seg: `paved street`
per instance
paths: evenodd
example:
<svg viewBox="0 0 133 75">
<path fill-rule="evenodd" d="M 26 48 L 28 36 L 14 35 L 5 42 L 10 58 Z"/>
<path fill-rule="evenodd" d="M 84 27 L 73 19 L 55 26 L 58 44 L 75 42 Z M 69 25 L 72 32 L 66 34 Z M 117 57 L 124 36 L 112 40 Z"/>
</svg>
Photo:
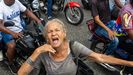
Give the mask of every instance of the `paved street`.
<svg viewBox="0 0 133 75">
<path fill-rule="evenodd" d="M 76 40 L 80 42 L 89 48 L 90 44 L 89 40 L 88 42 L 88 37 L 91 35 L 87 28 L 86 21 L 92 18 L 89 10 L 85 10 L 83 9 L 84 15 L 84 19 L 82 23 L 77 26 L 75 26 L 68 24 L 65 18 L 64 13 L 61 13 L 55 16 L 56 17 L 60 19 L 64 22 L 65 22 L 66 26 L 68 29 L 68 39 L 72 40 Z M 95 74 L 96 75 L 119 75 L 112 72 L 107 71 L 106 69 L 102 68 L 101 67 L 96 65 L 95 63 L 91 62 L 90 61 L 89 66 L 94 70 Z M 12 75 L 8 68 L 4 64 L 0 62 L 0 75 Z M 80 2 L 81 3 L 80 0 L 74 0 Z M 81 5 L 82 9 L 84 7 Z"/>
</svg>

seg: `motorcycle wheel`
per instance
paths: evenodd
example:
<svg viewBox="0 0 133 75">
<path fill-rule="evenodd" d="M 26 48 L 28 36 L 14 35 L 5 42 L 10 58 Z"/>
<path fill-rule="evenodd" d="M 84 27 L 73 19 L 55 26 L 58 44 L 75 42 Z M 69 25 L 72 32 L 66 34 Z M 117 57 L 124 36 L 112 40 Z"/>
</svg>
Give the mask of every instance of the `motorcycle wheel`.
<svg viewBox="0 0 133 75">
<path fill-rule="evenodd" d="M 84 15 L 83 12 L 80 7 L 75 7 L 77 6 L 73 7 L 70 9 L 68 6 L 65 10 L 65 16 L 67 20 L 70 24 L 76 25 L 80 24 L 83 20 Z"/>
<path fill-rule="evenodd" d="M 93 40 L 91 44 L 90 49 L 94 51 L 95 52 L 104 54 L 106 49 L 106 44 L 102 42 L 95 40 Z"/>
<path fill-rule="evenodd" d="M 88 2 L 91 0 L 81 0 L 82 4 L 85 9 L 90 9 L 90 4 L 92 3 Z"/>
</svg>

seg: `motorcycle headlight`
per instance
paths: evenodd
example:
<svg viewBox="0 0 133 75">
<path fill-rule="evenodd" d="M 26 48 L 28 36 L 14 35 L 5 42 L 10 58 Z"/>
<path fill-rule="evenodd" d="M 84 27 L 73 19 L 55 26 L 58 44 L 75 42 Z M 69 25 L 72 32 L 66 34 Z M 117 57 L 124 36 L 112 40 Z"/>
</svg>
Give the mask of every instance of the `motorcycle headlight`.
<svg viewBox="0 0 133 75">
<path fill-rule="evenodd" d="M 39 2 L 34 2 L 33 0 L 32 5 L 32 7 L 35 9 L 39 9 Z"/>
</svg>

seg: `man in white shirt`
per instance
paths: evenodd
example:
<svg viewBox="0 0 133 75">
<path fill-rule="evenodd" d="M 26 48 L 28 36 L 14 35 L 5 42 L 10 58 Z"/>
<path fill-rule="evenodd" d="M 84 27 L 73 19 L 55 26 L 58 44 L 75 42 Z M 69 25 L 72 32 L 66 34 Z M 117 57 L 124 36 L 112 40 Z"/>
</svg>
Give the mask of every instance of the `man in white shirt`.
<svg viewBox="0 0 133 75">
<path fill-rule="evenodd" d="M 11 26 L 6 28 L 16 33 L 20 34 L 22 32 L 23 28 L 21 24 L 20 13 L 20 12 L 24 12 L 26 15 L 30 17 L 34 20 L 39 24 L 41 23 L 41 20 L 40 20 L 30 11 L 23 5 L 17 0 L 1 0 L 0 3 L 0 26 L 4 24 L 4 22 L 9 21 L 11 21 L 15 23 L 15 26 Z M 18 70 L 15 70 L 15 66 L 13 65 L 13 61 L 15 53 L 15 47 L 16 45 L 12 35 L 4 33 L 3 31 L 2 34 L 2 39 L 6 45 L 7 47 L 7 56 L 9 63 L 9 68 L 10 68 L 12 72 L 16 72 Z"/>
</svg>

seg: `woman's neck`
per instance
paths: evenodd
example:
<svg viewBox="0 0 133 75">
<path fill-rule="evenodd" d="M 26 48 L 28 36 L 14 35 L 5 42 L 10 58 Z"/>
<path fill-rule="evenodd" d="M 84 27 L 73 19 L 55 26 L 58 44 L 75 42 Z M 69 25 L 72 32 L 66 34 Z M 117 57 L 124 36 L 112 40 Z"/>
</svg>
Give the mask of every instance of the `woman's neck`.
<svg viewBox="0 0 133 75">
<path fill-rule="evenodd" d="M 57 48 L 53 48 L 55 49 L 57 53 L 60 53 L 67 49 L 68 43 L 69 42 L 65 41 Z"/>
<path fill-rule="evenodd" d="M 64 56 L 67 52 L 68 54 L 68 45 L 69 45 L 67 41 L 64 41 L 66 42 L 62 43 L 60 47 L 56 48 L 53 48 L 57 51 L 56 52 L 55 54 L 52 54 L 52 56 L 62 56 L 60 55 Z"/>
</svg>

